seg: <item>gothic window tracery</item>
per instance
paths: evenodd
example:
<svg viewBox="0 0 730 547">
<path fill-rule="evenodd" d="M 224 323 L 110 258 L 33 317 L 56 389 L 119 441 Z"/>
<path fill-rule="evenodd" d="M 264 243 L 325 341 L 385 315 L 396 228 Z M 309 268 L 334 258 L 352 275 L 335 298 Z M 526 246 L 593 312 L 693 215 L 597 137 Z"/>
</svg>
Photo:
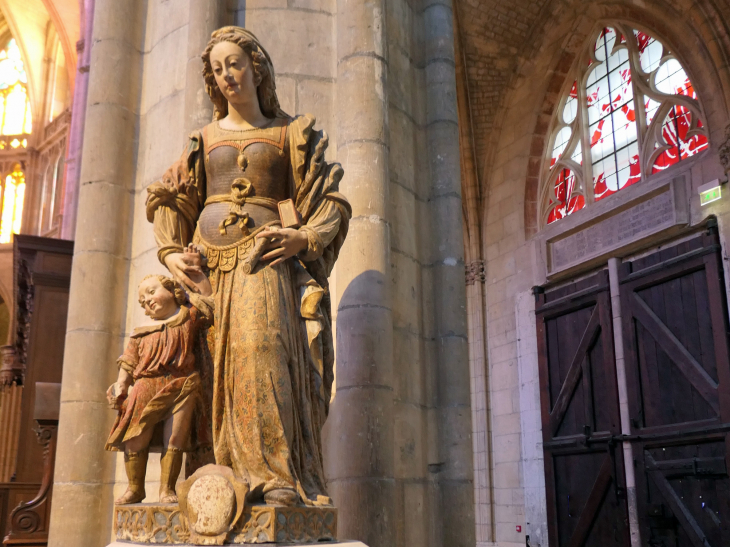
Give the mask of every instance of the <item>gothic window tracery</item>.
<svg viewBox="0 0 730 547">
<path fill-rule="evenodd" d="M 0 134 L 18 137 L 10 141 L 11 148 L 27 147 L 27 138 L 23 137 L 32 133 L 32 118 L 27 83 L 27 77 L 19 47 L 13 37 L 0 53 Z"/>
<path fill-rule="evenodd" d="M 63 177 L 64 164 L 64 157 L 61 155 L 51 161 L 46 168 L 42 184 L 42 193 L 39 220 L 40 234 L 43 235 L 50 231 L 55 225 L 58 209 L 60 197 L 61 181 Z"/>
<path fill-rule="evenodd" d="M 25 174 L 20 164 L 16 163 L 13 167 L 11 172 L 5 177 L 2 190 L 2 200 L 0 222 L 0 243 L 9 243 L 11 239 L 11 234 L 20 234 L 21 226 L 24 196 L 26 187 Z"/>
<path fill-rule="evenodd" d="M 652 35 L 619 23 L 610 23 L 595 33 L 578 61 L 571 87 L 566 91 L 557 109 L 550 140 L 550 158 L 545 163 L 541 196 L 541 223 L 550 224 L 611 195 L 626 187 L 639 182 L 709 148 L 706 126 L 694 87 L 682 65 L 670 50 Z"/>
</svg>

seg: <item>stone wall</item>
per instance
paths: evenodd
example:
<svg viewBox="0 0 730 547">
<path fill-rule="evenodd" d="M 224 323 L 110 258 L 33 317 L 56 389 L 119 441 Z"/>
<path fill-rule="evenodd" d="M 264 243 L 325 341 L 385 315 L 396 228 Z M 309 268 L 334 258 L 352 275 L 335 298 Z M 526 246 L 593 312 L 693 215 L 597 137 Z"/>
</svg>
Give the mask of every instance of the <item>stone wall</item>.
<svg viewBox="0 0 730 547">
<path fill-rule="evenodd" d="M 730 207 L 725 199 L 701 209 L 696 190 L 699 185 L 724 176 L 717 152 L 725 137 L 730 99 L 729 73 L 724 58 L 730 50 L 730 40 L 724 29 L 728 21 L 712 11 L 704 12 L 707 4 L 688 0 L 679 2 L 642 2 L 640 7 L 634 2 L 551 2 L 543 11 L 543 18 L 520 47 L 511 83 L 502 89 L 503 98 L 495 126 L 483 126 L 477 142 L 488 142 L 491 148 L 479 158 L 481 192 L 485 199 L 478 211 L 486 266 L 486 330 L 488 350 L 489 424 L 492 449 L 494 535 L 495 545 L 510 547 L 525 546 L 525 534 L 531 535 L 531 546 L 547 545 L 539 397 L 534 309 L 530 287 L 547 282 L 536 243 L 538 229 L 536 201 L 539 169 L 546 150 L 549 125 L 574 55 L 596 23 L 603 18 L 617 18 L 644 26 L 658 35 L 678 54 L 694 83 L 708 121 L 712 150 L 676 166 L 670 176 L 686 175 L 692 181 L 689 202 L 692 225 L 713 214 L 718 216 L 724 240 L 730 233 Z M 472 113 L 491 108 L 494 98 L 472 93 Z M 477 515 L 477 521 L 489 516 Z"/>
</svg>

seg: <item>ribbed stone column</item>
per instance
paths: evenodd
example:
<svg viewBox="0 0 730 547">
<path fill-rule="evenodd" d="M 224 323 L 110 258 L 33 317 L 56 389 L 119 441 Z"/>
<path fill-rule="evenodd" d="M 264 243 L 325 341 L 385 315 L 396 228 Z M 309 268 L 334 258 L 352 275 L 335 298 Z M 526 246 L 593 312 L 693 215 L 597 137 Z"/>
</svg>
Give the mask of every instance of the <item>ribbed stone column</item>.
<svg viewBox="0 0 730 547">
<path fill-rule="evenodd" d="M 75 232 L 77 212 L 77 200 L 78 194 L 82 151 L 88 88 L 88 76 L 93 27 L 92 23 L 95 0 L 84 0 L 80 2 L 81 9 L 82 35 L 80 41 L 76 44 L 78 55 L 77 70 L 72 108 L 72 115 L 69 133 L 65 169 L 61 231 L 61 239 L 73 239 Z"/>
<path fill-rule="evenodd" d="M 438 409 L 438 443 L 440 466 L 437 476 L 441 498 L 440 517 L 442 532 L 442 545 L 452 547 L 470 547 L 475 544 L 472 440 L 471 435 L 470 380 L 467 339 L 465 283 L 458 117 L 457 109 L 452 11 L 448 0 L 440 0 L 425 7 L 423 14 L 426 76 L 426 132 L 431 181 L 430 195 L 431 259 L 433 270 L 433 296 L 437 347 Z"/>
<path fill-rule="evenodd" d="M 61 399 L 60 420 L 49 543 L 51 547 L 97 547 L 108 544 L 111 534 L 113 457 L 103 449 L 113 416 L 106 403 L 105 391 L 116 376 L 114 363 L 122 348 L 132 210 L 132 195 L 135 161 L 137 110 L 139 102 L 141 50 L 144 11 L 140 1 L 96 0 L 91 56 L 83 154 L 81 170 L 73 268 L 71 282 Z"/>
<path fill-rule="evenodd" d="M 337 157 L 346 171 L 341 188 L 354 208 L 350 231 L 337 265 L 337 284 L 338 299 L 336 393 L 325 433 L 325 461 L 330 493 L 339 509 L 339 534 L 341 538 L 357 539 L 372 547 L 392 547 L 395 543 L 394 501 L 393 352 L 392 317 L 389 291 L 390 243 L 388 215 L 388 144 L 384 10 L 383 1 L 339 0 L 337 15 L 337 88 L 336 111 L 338 142 Z"/>
<path fill-rule="evenodd" d="M 200 57 L 210 38 L 212 32 L 223 25 L 225 13 L 225 0 L 190 0 L 189 7 L 188 41 L 187 54 L 185 101 L 185 128 L 186 134 L 203 127 L 212 121 L 213 106 L 205 90 L 202 75 L 203 64 Z"/>
<path fill-rule="evenodd" d="M 490 418 L 489 383 L 487 372 L 487 356 L 485 318 L 485 276 L 481 233 L 482 229 L 482 218 L 480 184 L 476 163 L 466 64 L 461 41 L 463 36 L 460 26 L 458 5 L 453 5 L 454 14 L 456 86 L 460 131 L 461 185 L 464 216 L 467 314 L 469 362 L 471 382 L 472 437 L 474 478 L 475 532 L 477 545 L 494 541 L 494 514 Z"/>
</svg>

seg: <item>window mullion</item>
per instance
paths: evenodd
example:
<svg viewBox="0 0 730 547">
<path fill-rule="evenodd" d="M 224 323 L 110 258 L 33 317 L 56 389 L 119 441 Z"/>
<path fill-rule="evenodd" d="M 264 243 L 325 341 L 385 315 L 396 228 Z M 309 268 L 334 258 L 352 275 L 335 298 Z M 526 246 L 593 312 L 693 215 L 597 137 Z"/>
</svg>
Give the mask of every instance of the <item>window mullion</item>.
<svg viewBox="0 0 730 547">
<path fill-rule="evenodd" d="M 635 58 L 638 58 L 638 47 L 634 51 L 633 42 L 635 36 L 632 31 L 626 38 L 629 52 L 629 66 L 631 73 L 631 81 L 633 92 L 633 100 L 637 132 L 637 143 L 639 163 L 640 182 L 645 181 L 645 165 L 643 164 L 644 152 L 644 144 L 646 140 L 648 128 L 646 123 L 645 98 L 636 82 L 636 77 L 640 73 L 635 64 Z"/>
<path fill-rule="evenodd" d="M 611 76 L 612 72 L 620 70 L 620 65 L 612 71 L 609 71 L 609 53 L 606 47 L 606 71 L 607 69 L 606 81 L 608 89 L 609 109 L 609 114 L 605 117 L 611 119 L 611 141 L 613 145 L 613 151 L 614 175 L 616 187 L 616 191 L 620 190 L 619 185 L 618 151 L 616 140 L 616 121 L 614 115 L 614 95 L 615 91 L 612 87 L 611 82 Z M 607 158 L 604 156 L 603 161 Z"/>
<path fill-rule="evenodd" d="M 5 134 L 4 130 L 5 124 L 5 120 L 7 108 L 7 99 L 9 92 L 5 91 L 2 95 L 2 115 L 0 121 L 0 134 Z"/>
<path fill-rule="evenodd" d="M 586 88 L 587 72 L 577 75 L 579 76 L 577 89 L 578 93 L 579 105 L 578 114 L 579 118 L 577 123 L 582 133 L 581 141 L 583 165 L 582 164 L 584 190 L 586 206 L 595 202 L 592 169 L 592 160 L 590 142 L 590 129 L 588 121 L 587 91 Z"/>
</svg>

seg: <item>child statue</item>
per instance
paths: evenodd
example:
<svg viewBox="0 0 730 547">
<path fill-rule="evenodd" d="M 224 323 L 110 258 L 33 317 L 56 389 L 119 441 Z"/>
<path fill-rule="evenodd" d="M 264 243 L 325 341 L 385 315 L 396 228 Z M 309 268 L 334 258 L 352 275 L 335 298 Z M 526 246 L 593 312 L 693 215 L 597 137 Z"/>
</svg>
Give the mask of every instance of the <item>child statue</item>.
<svg viewBox="0 0 730 547">
<path fill-rule="evenodd" d="M 107 450 L 124 452 L 125 468 L 129 483 L 126 491 L 115 504 L 140 503 L 145 497 L 145 476 L 150 445 L 162 444 L 159 503 L 178 503 L 175 487 L 181 469 L 183 453 L 210 441 L 210 432 L 205 420 L 207 413 L 201 402 L 201 376 L 196 357 L 205 330 L 213 321 L 213 306 L 210 283 L 201 270 L 202 256 L 191 244 L 184 251 L 189 266 L 187 273 L 199 294 L 186 292 L 178 282 L 161 275 L 149 275 L 139 284 L 139 303 L 154 323 L 136 328 L 122 356 L 118 358 L 119 373 L 117 381 L 107 389 L 107 398 L 111 407 L 119 411 L 106 445 Z"/>
</svg>

